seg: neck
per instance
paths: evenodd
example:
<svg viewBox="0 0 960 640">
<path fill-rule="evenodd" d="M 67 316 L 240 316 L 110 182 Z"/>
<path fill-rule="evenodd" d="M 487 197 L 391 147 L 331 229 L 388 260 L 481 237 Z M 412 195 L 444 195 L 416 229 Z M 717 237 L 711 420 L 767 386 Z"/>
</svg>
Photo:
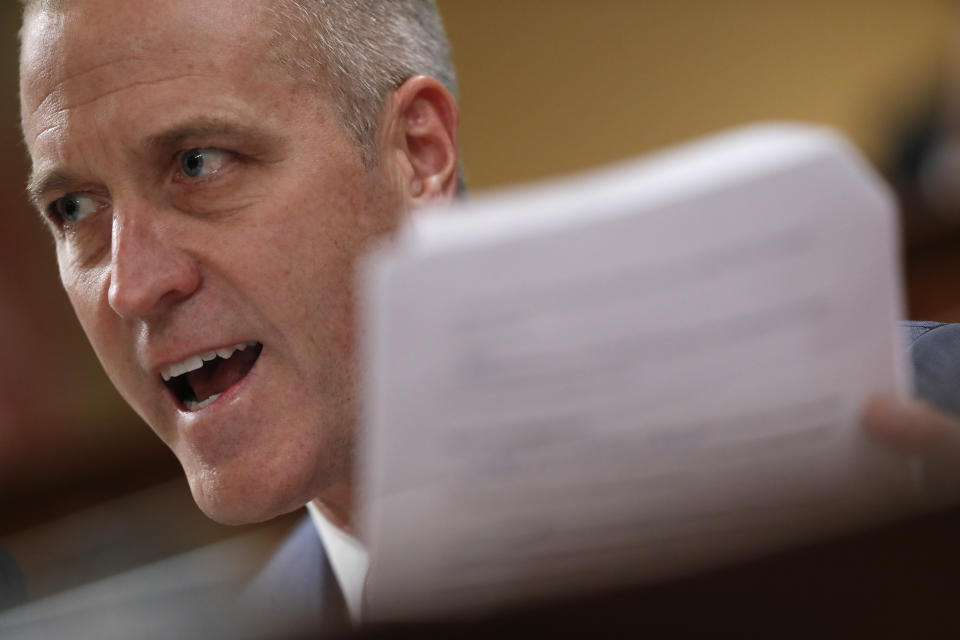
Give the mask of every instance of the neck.
<svg viewBox="0 0 960 640">
<path fill-rule="evenodd" d="M 333 524 L 356 537 L 356 532 L 354 528 L 352 491 L 347 487 L 338 487 L 329 489 L 321 496 L 311 501 L 324 515 Z"/>
</svg>

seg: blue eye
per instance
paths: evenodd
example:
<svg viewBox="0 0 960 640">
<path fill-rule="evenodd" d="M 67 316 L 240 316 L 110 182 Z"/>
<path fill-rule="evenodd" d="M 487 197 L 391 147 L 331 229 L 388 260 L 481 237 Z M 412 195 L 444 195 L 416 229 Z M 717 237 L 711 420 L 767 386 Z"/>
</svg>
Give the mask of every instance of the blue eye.
<svg viewBox="0 0 960 640">
<path fill-rule="evenodd" d="M 86 195 L 70 193 L 52 203 L 51 208 L 53 214 L 57 217 L 65 222 L 72 224 L 78 223 L 90 215 L 96 212 L 100 205 L 96 200 Z"/>
<path fill-rule="evenodd" d="M 216 174 L 223 166 L 227 158 L 227 152 L 213 148 L 194 148 L 180 153 L 180 167 L 184 175 L 190 178 L 201 178 Z"/>
</svg>

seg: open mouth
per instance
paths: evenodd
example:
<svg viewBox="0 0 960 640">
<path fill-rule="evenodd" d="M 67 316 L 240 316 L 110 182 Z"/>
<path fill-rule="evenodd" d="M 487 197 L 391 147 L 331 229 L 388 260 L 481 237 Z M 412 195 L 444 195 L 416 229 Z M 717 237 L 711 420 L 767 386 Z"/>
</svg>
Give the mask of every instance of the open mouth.
<svg viewBox="0 0 960 640">
<path fill-rule="evenodd" d="M 217 400 L 221 394 L 245 377 L 253 367 L 264 346 L 257 342 L 248 342 L 195 355 L 181 362 L 168 366 L 161 371 L 161 376 L 165 385 L 182 407 L 191 412 L 200 410 Z"/>
</svg>

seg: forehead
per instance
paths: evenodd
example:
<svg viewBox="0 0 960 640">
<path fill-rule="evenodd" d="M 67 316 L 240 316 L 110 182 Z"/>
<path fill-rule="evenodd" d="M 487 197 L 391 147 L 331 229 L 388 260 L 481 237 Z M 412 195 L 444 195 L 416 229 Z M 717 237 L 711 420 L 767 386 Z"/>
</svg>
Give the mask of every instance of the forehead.
<svg viewBox="0 0 960 640">
<path fill-rule="evenodd" d="M 28 143 L 61 115 L 95 103 L 109 105 L 111 96 L 137 94 L 130 89 L 171 88 L 190 89 L 190 79 L 215 79 L 222 84 L 229 82 L 255 84 L 258 78 L 276 74 L 276 69 L 263 70 L 270 34 L 258 0 L 199 0 L 191 2 L 180 0 L 76 0 L 57 10 L 33 12 L 25 23 L 21 62 L 21 105 L 25 136 Z M 203 92 L 198 83 L 197 98 Z"/>
<path fill-rule="evenodd" d="M 75 0 L 58 9 L 32 11 L 28 15 L 24 30 L 23 62 L 33 66 L 50 66 L 53 62 L 61 73 L 71 75 L 88 70 L 92 66 L 130 57 L 163 59 L 169 54 L 187 54 L 204 50 L 215 59 L 251 48 L 259 48 L 269 40 L 271 24 L 266 21 L 267 13 L 258 0 L 99 0 Z M 191 64 L 186 57 L 181 62 Z"/>
</svg>

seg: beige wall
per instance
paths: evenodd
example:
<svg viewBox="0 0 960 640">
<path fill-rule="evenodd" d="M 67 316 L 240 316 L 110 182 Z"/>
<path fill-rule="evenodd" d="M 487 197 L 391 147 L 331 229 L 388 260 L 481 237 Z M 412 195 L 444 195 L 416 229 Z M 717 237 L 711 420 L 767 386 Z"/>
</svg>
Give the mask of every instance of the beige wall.
<svg viewBox="0 0 960 640">
<path fill-rule="evenodd" d="M 846 131 L 874 157 L 886 153 L 888 126 L 926 97 L 937 76 L 942 47 L 954 23 L 953 4 L 942 0 L 600 0 L 440 0 L 461 79 L 463 119 L 462 142 L 470 183 L 474 188 L 524 180 L 608 162 L 726 127 L 762 119 L 794 119 L 830 123 Z"/>
</svg>

